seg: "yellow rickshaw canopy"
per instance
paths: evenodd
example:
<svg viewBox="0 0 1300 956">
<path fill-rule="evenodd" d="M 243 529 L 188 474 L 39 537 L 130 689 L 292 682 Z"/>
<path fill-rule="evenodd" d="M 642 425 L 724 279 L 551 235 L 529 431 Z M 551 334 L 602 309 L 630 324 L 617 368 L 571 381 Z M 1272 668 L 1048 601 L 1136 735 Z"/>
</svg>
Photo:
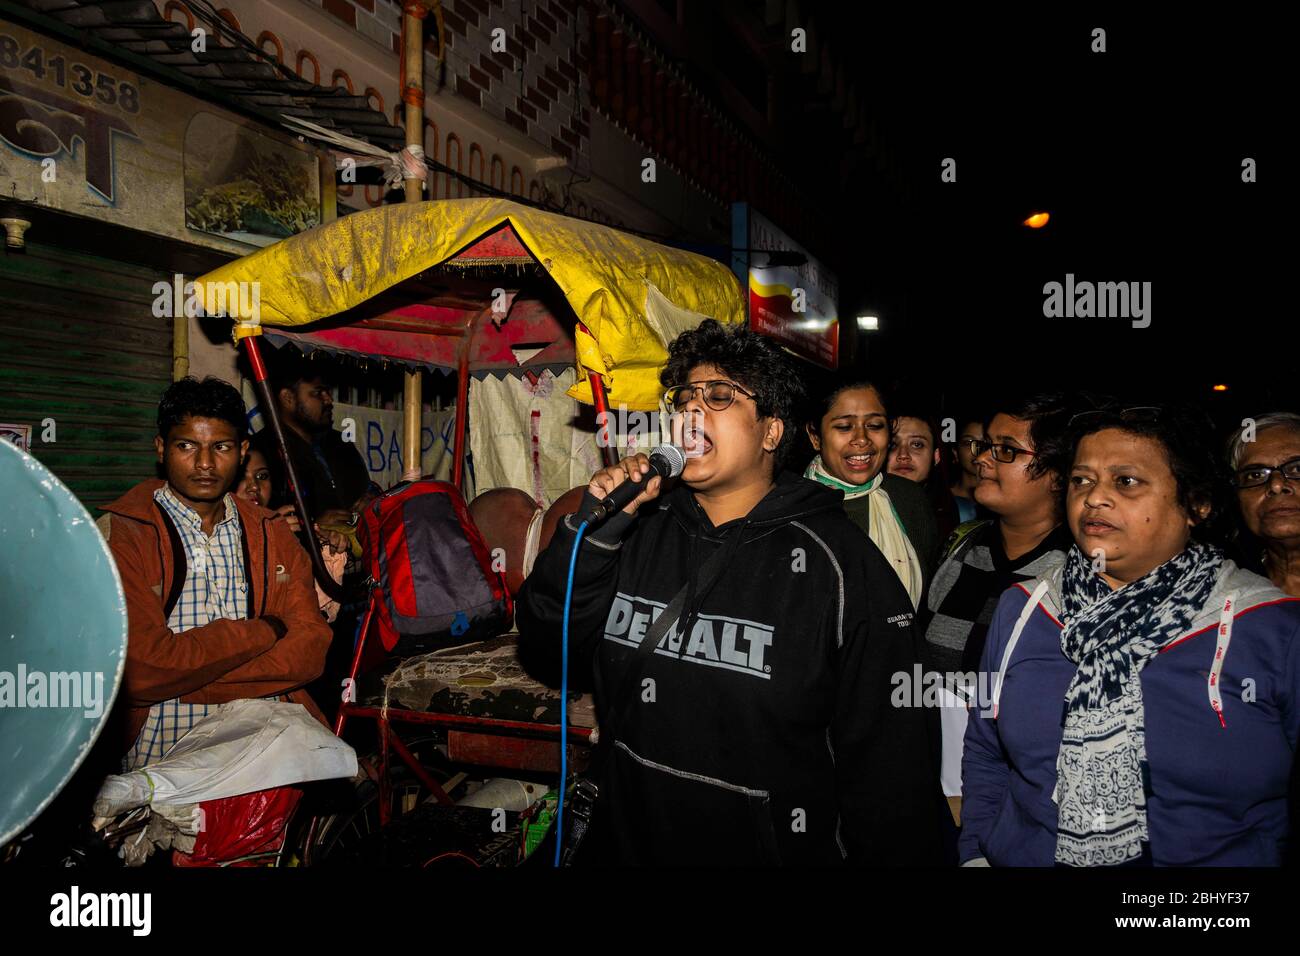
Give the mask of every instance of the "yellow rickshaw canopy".
<svg viewBox="0 0 1300 956">
<path fill-rule="evenodd" d="M 281 241 L 221 267 L 196 281 L 196 290 L 207 314 L 227 314 L 238 321 L 237 334 L 257 334 L 260 326 L 301 326 L 337 315 L 430 268 L 446 263 L 506 225 L 555 283 L 590 336 L 575 330 L 575 347 L 580 374 L 569 394 L 583 402 L 593 403 L 586 371 L 602 375 L 610 405 L 645 411 L 657 408 L 662 389 L 657 376 L 667 358 L 666 345 L 675 335 L 709 316 L 730 325 L 744 321 L 744 305 L 739 284 L 727 266 L 704 256 L 655 243 L 613 228 L 497 199 L 461 199 L 386 206 L 349 215 Z"/>
</svg>

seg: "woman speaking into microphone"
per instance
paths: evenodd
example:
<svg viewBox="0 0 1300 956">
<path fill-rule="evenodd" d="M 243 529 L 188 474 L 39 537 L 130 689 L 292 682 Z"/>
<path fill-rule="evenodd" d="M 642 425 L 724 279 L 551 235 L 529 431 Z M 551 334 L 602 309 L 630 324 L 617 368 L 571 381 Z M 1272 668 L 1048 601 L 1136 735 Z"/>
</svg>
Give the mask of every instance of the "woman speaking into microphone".
<svg viewBox="0 0 1300 956">
<path fill-rule="evenodd" d="M 841 492 L 783 471 L 805 395 L 799 377 L 777 346 L 755 333 L 708 320 L 673 340 L 662 376 L 668 409 L 691 420 L 682 443 L 687 460 L 679 481 L 652 477 L 629 505 L 582 536 L 574 572 L 569 627 L 571 676 L 593 675 L 601 739 L 593 774 L 599 793 L 579 861 L 624 865 L 919 864 L 938 860 L 940 807 L 920 709 L 890 707 L 893 674 L 914 672 L 912 604 L 894 571 L 843 511 Z M 517 614 L 522 656 L 558 662 L 570 560 L 581 518 L 623 482 L 640 480 L 650 469 L 647 457 L 639 454 L 594 474 L 579 513 L 563 520 L 519 594 Z"/>
</svg>

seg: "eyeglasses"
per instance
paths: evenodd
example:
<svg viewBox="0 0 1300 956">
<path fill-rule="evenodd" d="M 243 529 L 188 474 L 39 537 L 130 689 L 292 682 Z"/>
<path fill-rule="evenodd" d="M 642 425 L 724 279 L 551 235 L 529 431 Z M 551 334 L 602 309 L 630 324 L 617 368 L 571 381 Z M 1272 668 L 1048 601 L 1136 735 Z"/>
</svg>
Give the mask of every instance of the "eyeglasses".
<svg viewBox="0 0 1300 956">
<path fill-rule="evenodd" d="M 1284 479 L 1289 481 L 1300 482 L 1300 456 L 1284 462 L 1274 467 L 1259 465 L 1238 470 L 1234 479 L 1234 486 L 1240 489 L 1256 487 L 1271 483 L 1272 477 L 1275 472 L 1280 473 Z"/>
<path fill-rule="evenodd" d="M 1010 444 L 990 442 L 982 439 L 968 438 L 961 443 L 969 449 L 972 458 L 977 458 L 986 451 L 990 452 L 994 460 L 1003 463 L 1012 463 L 1021 455 L 1035 457 L 1037 453 Z"/>
<path fill-rule="evenodd" d="M 712 380 L 707 382 L 691 383 L 671 387 L 664 393 L 664 402 L 672 410 L 681 412 L 694 397 L 697 391 L 702 393 L 703 400 L 708 407 L 716 411 L 723 411 L 732 404 L 737 392 L 753 399 L 752 393 L 729 381 L 723 380 Z"/>
<path fill-rule="evenodd" d="M 1118 419 L 1125 422 L 1150 422 L 1158 418 L 1164 410 L 1157 406 L 1134 406 L 1122 409 L 1106 408 L 1095 409 L 1078 413 L 1071 417 L 1067 427 L 1072 427 L 1094 421 L 1108 419 Z"/>
</svg>

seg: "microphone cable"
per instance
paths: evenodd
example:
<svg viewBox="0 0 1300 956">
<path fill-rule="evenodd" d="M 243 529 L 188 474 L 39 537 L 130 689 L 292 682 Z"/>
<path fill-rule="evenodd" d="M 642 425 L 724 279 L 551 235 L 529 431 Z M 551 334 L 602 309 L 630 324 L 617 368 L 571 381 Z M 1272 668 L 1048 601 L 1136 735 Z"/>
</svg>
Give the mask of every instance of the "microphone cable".
<svg viewBox="0 0 1300 956">
<path fill-rule="evenodd" d="M 569 562 L 562 621 L 562 662 L 560 720 L 560 774 L 556 818 L 556 840 L 553 867 L 560 867 L 564 836 L 563 821 L 564 802 L 567 783 L 568 684 L 569 640 L 569 624 L 575 569 L 581 542 L 589 522 L 583 521 L 577 531 Z"/>
</svg>

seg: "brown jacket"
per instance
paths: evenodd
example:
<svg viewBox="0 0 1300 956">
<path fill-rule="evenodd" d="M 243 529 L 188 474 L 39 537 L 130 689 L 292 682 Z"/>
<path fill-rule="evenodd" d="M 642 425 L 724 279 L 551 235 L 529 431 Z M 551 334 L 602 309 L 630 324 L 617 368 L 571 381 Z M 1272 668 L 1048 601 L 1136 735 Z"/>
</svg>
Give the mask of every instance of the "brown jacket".
<svg viewBox="0 0 1300 956">
<path fill-rule="evenodd" d="M 285 694 L 323 721 L 322 713 L 302 688 L 321 674 L 332 633 L 319 611 L 309 558 L 284 521 L 275 519 L 271 512 L 233 495 L 246 541 L 247 574 L 252 590 L 252 610 L 248 620 L 220 619 L 178 634 L 171 631 L 164 615 L 164 597 L 172 587 L 174 564 L 171 542 L 152 494 L 165 483 L 156 479 L 142 482 L 104 509 L 107 513 L 97 523 L 111 550 L 122 581 L 129 619 L 128 651 L 121 699 L 126 707 L 124 751 L 134 742 L 152 704 L 176 697 L 187 703 L 216 703 Z M 259 617 L 278 617 L 286 627 L 286 635 L 277 642 L 274 628 Z"/>
</svg>

